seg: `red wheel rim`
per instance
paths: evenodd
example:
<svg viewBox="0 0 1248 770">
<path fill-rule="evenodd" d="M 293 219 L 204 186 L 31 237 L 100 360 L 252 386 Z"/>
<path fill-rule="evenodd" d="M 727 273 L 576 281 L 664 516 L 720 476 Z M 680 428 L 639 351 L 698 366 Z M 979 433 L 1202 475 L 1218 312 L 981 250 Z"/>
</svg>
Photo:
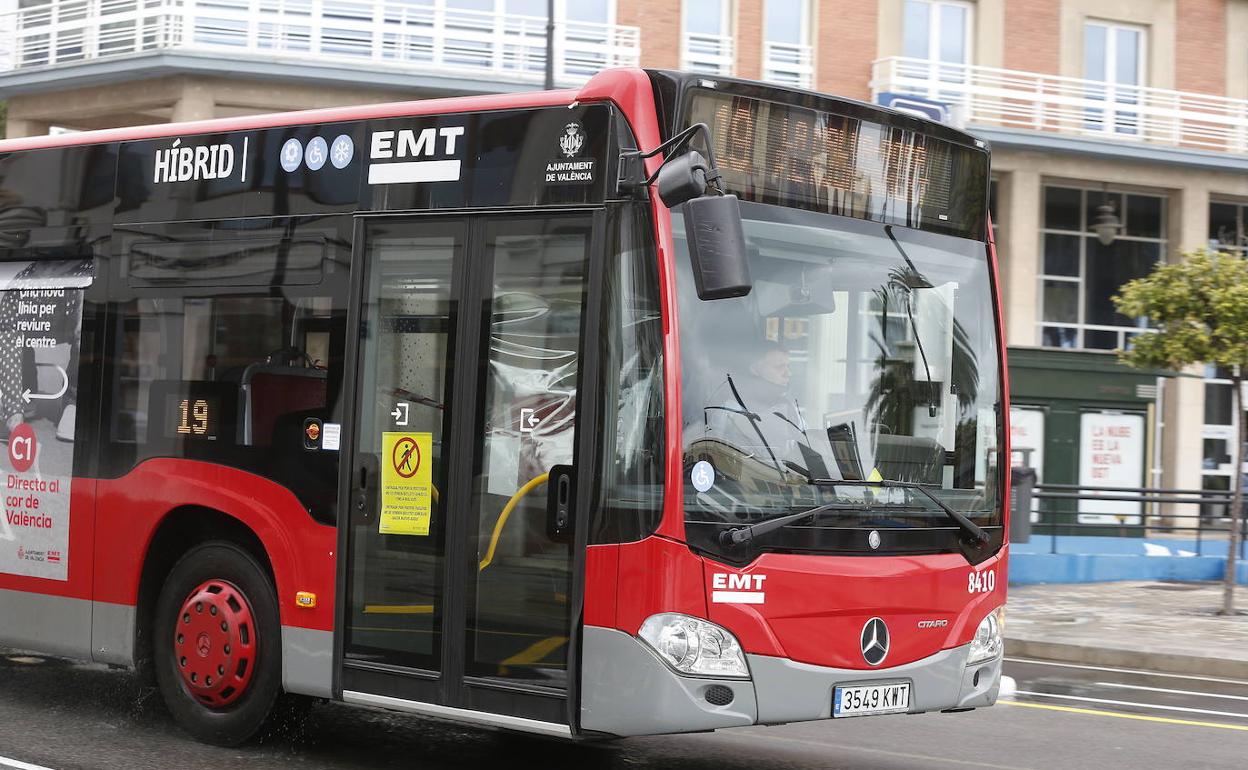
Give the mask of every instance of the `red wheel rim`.
<svg viewBox="0 0 1248 770">
<path fill-rule="evenodd" d="M 246 691 L 254 674 L 258 651 L 258 643 L 252 609 L 244 593 L 231 583 L 221 580 L 211 580 L 203 583 L 186 598 L 176 618 L 173 637 L 175 662 L 187 691 L 200 703 L 211 708 L 223 708 L 237 701 Z"/>
</svg>

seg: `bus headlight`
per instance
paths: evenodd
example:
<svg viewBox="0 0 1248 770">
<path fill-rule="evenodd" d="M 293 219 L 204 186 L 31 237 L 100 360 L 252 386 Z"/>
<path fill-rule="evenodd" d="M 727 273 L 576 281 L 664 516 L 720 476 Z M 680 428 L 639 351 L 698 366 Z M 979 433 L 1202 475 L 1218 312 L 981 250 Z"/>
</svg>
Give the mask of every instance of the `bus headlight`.
<svg viewBox="0 0 1248 770">
<path fill-rule="evenodd" d="M 1003 638 L 1002 634 L 1004 617 L 1004 606 L 998 608 L 984 618 L 977 630 L 975 636 L 971 642 L 967 665 L 975 664 L 992 659 L 1001 654 L 1003 647 Z"/>
<path fill-rule="evenodd" d="M 743 651 L 735 637 L 725 629 L 707 621 L 676 613 L 662 613 L 650 617 L 643 624 L 639 632 L 639 637 L 655 650 L 660 658 L 679 673 L 692 675 L 749 678 L 749 672 Z"/>
</svg>

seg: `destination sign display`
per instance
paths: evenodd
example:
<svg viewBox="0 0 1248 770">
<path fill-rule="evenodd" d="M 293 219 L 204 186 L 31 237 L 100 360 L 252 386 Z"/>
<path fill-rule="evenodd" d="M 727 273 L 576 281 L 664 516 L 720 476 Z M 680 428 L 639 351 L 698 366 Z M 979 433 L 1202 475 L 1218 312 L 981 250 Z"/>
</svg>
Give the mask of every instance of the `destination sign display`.
<svg viewBox="0 0 1248 770">
<path fill-rule="evenodd" d="M 685 125 L 704 122 L 710 127 L 716 159 L 728 191 L 744 200 L 798 208 L 982 239 L 986 214 L 988 153 L 916 131 L 849 115 L 700 89 L 691 92 Z"/>
</svg>

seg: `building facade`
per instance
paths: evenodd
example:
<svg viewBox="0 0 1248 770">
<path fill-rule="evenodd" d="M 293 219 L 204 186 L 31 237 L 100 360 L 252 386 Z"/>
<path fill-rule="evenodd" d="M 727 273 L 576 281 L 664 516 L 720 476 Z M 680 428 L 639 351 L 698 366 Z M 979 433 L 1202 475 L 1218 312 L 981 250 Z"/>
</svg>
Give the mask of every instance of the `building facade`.
<svg viewBox="0 0 1248 770">
<path fill-rule="evenodd" d="M 994 147 L 993 210 L 1001 260 L 1009 343 L 1027 364 L 1015 368 L 1016 443 L 1048 481 L 1225 489 L 1231 477 L 1230 450 L 1238 420 L 1223 373 L 1194 370 L 1173 378 L 1145 378 L 1118 370 L 1112 353 L 1142 331 L 1142 322 L 1115 314 L 1110 298 L 1122 283 L 1195 247 L 1248 250 L 1248 0 L 555 0 L 553 73 L 556 86 L 575 85 L 603 67 L 640 65 L 761 79 L 868 100 L 907 98 L 938 107 L 948 120 L 990 141 Z M 547 61 L 547 0 L 12 0 L 0 9 L 0 97 L 8 100 L 8 136 L 380 101 L 542 87 Z M 1058 405 L 1030 380 L 1036 372 L 1080 370 L 1103 372 L 1085 396 L 1066 391 Z M 1108 212 L 1119 226 L 1100 238 L 1091 227 Z"/>
</svg>

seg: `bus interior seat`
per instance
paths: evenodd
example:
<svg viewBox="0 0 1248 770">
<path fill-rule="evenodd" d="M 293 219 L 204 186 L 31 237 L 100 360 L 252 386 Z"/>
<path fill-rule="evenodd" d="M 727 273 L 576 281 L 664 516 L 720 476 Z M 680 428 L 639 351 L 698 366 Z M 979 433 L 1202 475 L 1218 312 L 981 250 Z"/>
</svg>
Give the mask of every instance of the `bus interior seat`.
<svg viewBox="0 0 1248 770">
<path fill-rule="evenodd" d="M 914 483 L 941 485 L 946 454 L 944 446 L 932 438 L 885 434 L 880 434 L 876 439 L 877 444 L 875 451 L 877 467 L 884 479 Z"/>
<path fill-rule="evenodd" d="M 289 413 L 325 408 L 327 400 L 327 370 L 317 368 L 256 363 L 246 367 L 240 385 L 240 401 L 242 405 L 243 443 L 250 446 L 265 447 L 273 444 L 274 430 L 281 416 Z M 302 422 L 296 431 L 302 436 Z"/>
</svg>

